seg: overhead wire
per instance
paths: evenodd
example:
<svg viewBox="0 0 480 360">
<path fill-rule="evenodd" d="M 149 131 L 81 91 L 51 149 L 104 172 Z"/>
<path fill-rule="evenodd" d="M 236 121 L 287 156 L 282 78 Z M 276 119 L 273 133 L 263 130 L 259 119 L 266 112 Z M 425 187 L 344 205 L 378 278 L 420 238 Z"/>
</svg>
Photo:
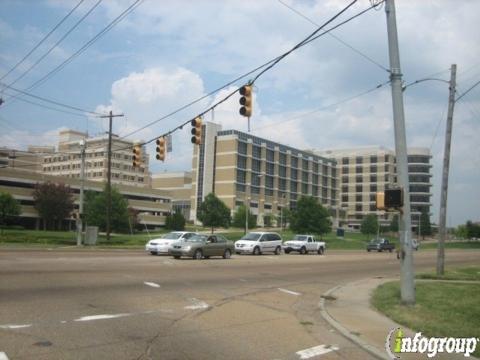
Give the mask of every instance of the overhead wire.
<svg viewBox="0 0 480 360">
<path fill-rule="evenodd" d="M 120 137 L 123 138 L 130 136 L 174 115 L 187 108 L 232 85 L 242 79 L 266 67 L 277 63 L 292 51 L 292 49 L 266 62 L 252 70 L 240 76 L 224 85 L 195 100 L 141 127 Z M 374 8 L 374 6 L 370 6 L 349 18 L 343 21 L 331 28 L 327 29 L 313 37 L 309 36 L 301 42 L 299 48 L 304 46 L 345 24 L 353 20 Z M 227 95 L 228 98 L 240 89 L 238 87 L 234 92 Z M 326 26 L 330 21 L 321 26 L 322 28 Z M 348 5 L 349 8 L 356 0 L 353 3 Z M 263 75 L 264 71 L 259 75 Z M 207 109 L 207 112 L 212 109 Z"/>
<path fill-rule="evenodd" d="M 328 33 L 330 36 L 342 44 L 358 54 L 381 69 L 387 72 L 390 72 L 390 70 L 364 53 L 345 41 L 339 37 L 331 33 Z M 305 15 L 298 10 L 287 4 L 281 0 L 276 0 L 280 3 L 301 17 L 305 19 L 305 20 L 318 27 L 320 25 L 314 21 L 310 18 Z"/>
<path fill-rule="evenodd" d="M 24 77 L 35 67 L 42 61 L 61 43 L 84 21 L 103 0 L 97 0 L 97 2 L 77 21 L 65 34 L 38 59 L 26 70 L 19 76 L 16 79 L 9 83 L 10 86 L 16 83 Z"/>
<path fill-rule="evenodd" d="M 85 0 L 80 0 L 51 30 L 20 60 L 7 72 L 0 78 L 0 82 L 2 80 L 15 70 L 40 46 L 49 38 L 51 34 L 63 24 L 70 16 Z"/>
</svg>

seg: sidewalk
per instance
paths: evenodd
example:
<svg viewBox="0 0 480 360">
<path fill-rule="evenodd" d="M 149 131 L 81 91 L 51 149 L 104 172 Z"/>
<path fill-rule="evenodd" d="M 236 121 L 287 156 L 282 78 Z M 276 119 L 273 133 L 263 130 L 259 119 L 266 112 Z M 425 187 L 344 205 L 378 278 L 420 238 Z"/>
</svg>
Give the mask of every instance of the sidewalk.
<svg viewBox="0 0 480 360">
<path fill-rule="evenodd" d="M 396 279 L 377 278 L 379 277 L 362 280 L 333 288 L 324 294 L 319 304 L 322 316 L 335 328 L 343 335 L 371 354 L 373 358 L 389 360 L 393 358 L 388 355 L 385 346 L 387 338 L 390 331 L 394 329 L 401 328 L 404 332 L 405 336 L 413 337 L 416 333 L 404 326 L 400 325 L 373 309 L 370 304 L 370 298 L 374 289 L 381 284 Z M 466 359 L 462 354 L 453 354 L 443 353 L 435 355 L 434 359 Z M 400 359 L 427 359 L 427 354 L 405 354 L 400 354 Z M 472 355 L 469 359 L 475 359 Z"/>
</svg>

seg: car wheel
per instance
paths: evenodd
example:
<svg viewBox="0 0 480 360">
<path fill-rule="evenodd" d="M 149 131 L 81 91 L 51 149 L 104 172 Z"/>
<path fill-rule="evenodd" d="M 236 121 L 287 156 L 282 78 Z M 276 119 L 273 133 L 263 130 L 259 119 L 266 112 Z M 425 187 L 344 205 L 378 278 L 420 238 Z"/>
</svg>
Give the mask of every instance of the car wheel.
<svg viewBox="0 0 480 360">
<path fill-rule="evenodd" d="M 320 247 L 317 252 L 319 255 L 323 255 L 324 251 L 324 248 L 322 247 Z"/>
<path fill-rule="evenodd" d="M 370 252 L 372 250 L 368 249 L 367 248 L 367 252 Z"/>
<path fill-rule="evenodd" d="M 236 252 L 237 256 L 238 255 L 242 254 L 240 252 Z"/>
<path fill-rule="evenodd" d="M 300 254 L 305 255 L 307 252 L 305 247 L 302 247 L 300 250 Z"/>
<path fill-rule="evenodd" d="M 260 249 L 259 247 L 255 247 L 253 251 L 253 255 L 260 255 Z"/>
<path fill-rule="evenodd" d="M 211 257 L 209 256 L 204 256 L 204 259 L 209 259 Z"/>
<path fill-rule="evenodd" d="M 157 255 L 157 252 L 153 251 L 150 251 L 150 254 L 153 255 Z"/>
<path fill-rule="evenodd" d="M 176 255 L 172 257 L 174 257 L 174 259 L 180 259 L 180 256 Z"/>
<path fill-rule="evenodd" d="M 228 249 L 227 248 L 224 252 L 223 257 L 225 259 L 230 259 L 231 257 L 231 251 Z"/>
<path fill-rule="evenodd" d="M 275 255 L 280 255 L 281 253 L 281 248 L 279 245 L 275 250 Z"/>
<path fill-rule="evenodd" d="M 290 252 L 290 250 L 284 250 L 286 254 L 289 254 Z"/>
<path fill-rule="evenodd" d="M 378 249 L 378 252 L 382 252 L 383 250 L 382 249 Z"/>
<path fill-rule="evenodd" d="M 390 254 L 393 250 L 391 249 L 389 249 Z"/>
<path fill-rule="evenodd" d="M 193 257 L 193 258 L 197 260 L 201 260 L 203 256 L 202 251 L 203 250 L 197 249 L 194 254 Z"/>
</svg>

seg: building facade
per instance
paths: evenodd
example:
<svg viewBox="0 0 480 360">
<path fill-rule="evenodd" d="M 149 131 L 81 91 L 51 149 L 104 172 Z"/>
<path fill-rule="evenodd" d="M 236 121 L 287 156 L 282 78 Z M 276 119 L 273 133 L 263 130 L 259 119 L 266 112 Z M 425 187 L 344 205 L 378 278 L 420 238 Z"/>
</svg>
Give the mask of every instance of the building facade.
<svg viewBox="0 0 480 360">
<path fill-rule="evenodd" d="M 153 189 L 161 189 L 170 192 L 172 199 L 172 211 L 180 211 L 186 219 L 190 219 L 191 198 L 190 198 L 192 190 L 192 172 L 175 172 L 173 173 L 161 173 L 152 175 L 151 185 Z"/>
<path fill-rule="evenodd" d="M 90 137 L 85 133 L 72 130 L 60 131 L 60 136 L 57 153 L 43 156 L 42 172 L 49 175 L 80 179 L 81 170 L 81 142 L 85 142 L 85 178 L 92 181 L 107 182 L 108 150 L 108 136 L 94 137 Z M 132 167 L 132 152 L 134 144 L 132 141 L 121 139 L 117 136 L 113 134 L 112 139 L 111 180 L 113 184 L 146 187 L 150 186 L 150 176 L 148 168 L 148 155 L 144 146 L 142 149 L 143 160 L 141 166 L 137 167 Z"/>
<path fill-rule="evenodd" d="M 20 202 L 21 208 L 21 214 L 19 218 L 19 223 L 28 228 L 40 228 L 40 218 L 34 207 L 33 191 L 37 183 L 49 182 L 56 183 L 63 183 L 67 185 L 72 189 L 74 200 L 75 209 L 70 218 L 64 220 L 64 226 L 68 228 L 73 225 L 76 211 L 78 214 L 79 202 L 79 196 L 81 184 L 81 180 L 76 178 L 46 175 L 39 173 L 29 172 L 11 168 L 0 168 L 0 191 L 7 192 Z M 138 222 L 145 227 L 153 229 L 154 228 L 164 226 L 166 217 L 171 211 L 172 206 L 170 193 L 167 191 L 136 186 L 116 184 L 115 188 L 126 198 L 130 207 L 138 212 Z M 104 188 L 102 182 L 85 180 L 84 185 L 84 190 L 89 191 L 102 192 Z"/>
<path fill-rule="evenodd" d="M 388 226 L 393 218 L 394 213 L 376 210 L 376 192 L 384 191 L 385 189 L 397 186 L 396 161 L 395 152 L 381 146 L 376 147 L 356 148 L 350 149 L 317 151 L 318 154 L 336 159 L 337 163 L 340 182 L 339 187 L 339 200 L 341 208 L 346 211 L 345 223 L 348 228 L 359 229 L 363 218 L 369 214 L 375 214 L 383 226 Z M 428 148 L 408 148 L 408 160 L 409 184 L 412 219 L 412 226 L 415 231 L 419 225 L 420 215 L 423 210 L 430 215 L 431 199 L 431 155 Z"/>
<path fill-rule="evenodd" d="M 197 209 L 207 194 L 213 192 L 230 208 L 233 214 L 237 206 L 246 204 L 257 217 L 257 222 L 261 227 L 267 220 L 274 224 L 281 215 L 283 208 L 295 209 L 297 200 L 303 195 L 313 196 L 334 214 L 338 210 L 337 201 L 338 195 L 337 188 L 338 184 L 337 177 L 336 160 L 317 155 L 311 152 L 300 150 L 235 130 L 222 131 L 220 125 L 208 122 L 203 125 L 202 144 L 194 147 L 192 165 L 191 220 L 197 221 Z"/>
<path fill-rule="evenodd" d="M 27 151 L 18 150 L 5 147 L 0 147 L 0 167 L 6 167 L 32 172 L 42 172 L 43 166 L 43 156 L 54 154 L 55 148 L 52 146 L 29 146 Z"/>
</svg>

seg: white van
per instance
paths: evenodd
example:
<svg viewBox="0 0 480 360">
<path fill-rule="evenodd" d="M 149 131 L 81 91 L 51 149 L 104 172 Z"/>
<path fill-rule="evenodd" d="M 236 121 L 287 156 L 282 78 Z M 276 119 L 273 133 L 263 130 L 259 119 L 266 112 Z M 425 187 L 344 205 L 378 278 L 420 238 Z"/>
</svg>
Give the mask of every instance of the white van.
<svg viewBox="0 0 480 360">
<path fill-rule="evenodd" d="M 282 240 L 280 235 L 276 233 L 270 232 L 252 232 L 247 234 L 235 243 L 235 252 L 238 254 L 246 253 L 255 255 L 259 255 L 266 252 L 271 252 L 278 256 L 281 252 L 282 247 Z"/>
</svg>

